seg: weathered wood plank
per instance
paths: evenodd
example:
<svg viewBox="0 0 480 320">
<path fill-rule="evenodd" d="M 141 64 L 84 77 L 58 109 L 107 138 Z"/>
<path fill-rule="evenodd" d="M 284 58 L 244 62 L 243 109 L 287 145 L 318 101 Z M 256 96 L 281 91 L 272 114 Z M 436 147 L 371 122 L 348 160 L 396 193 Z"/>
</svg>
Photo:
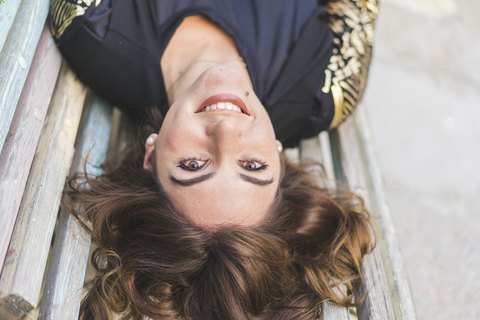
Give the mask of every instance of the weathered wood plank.
<svg viewBox="0 0 480 320">
<path fill-rule="evenodd" d="M 333 183 L 332 181 L 327 181 L 323 178 L 319 178 L 324 177 L 328 174 L 324 168 L 324 163 L 328 161 L 332 164 L 331 153 L 329 149 L 322 148 L 320 136 L 317 136 L 312 138 L 301 141 L 299 149 L 299 158 L 303 164 L 309 164 L 308 169 L 310 171 L 317 171 L 320 175 L 318 180 L 317 181 L 318 185 L 323 188 L 330 188 Z M 348 308 L 338 306 L 337 304 L 329 301 L 323 302 L 323 320 L 350 320 Z M 326 177 L 328 178 L 333 179 L 333 177 Z"/>
<path fill-rule="evenodd" d="M 9 32 L 13 24 L 19 7 L 22 0 L 9 0 L 8 2 L 4 2 L 0 3 L 0 53 L 2 49 Z"/>
<path fill-rule="evenodd" d="M 20 318 L 20 320 L 37 320 L 38 318 L 39 308 L 35 308 L 37 309 L 34 309 L 27 314 Z"/>
<path fill-rule="evenodd" d="M 20 316 L 34 308 L 38 304 L 41 286 L 61 196 L 67 174 L 71 164 L 74 150 L 74 143 L 84 102 L 86 90 L 66 64 L 63 64 L 60 70 L 59 77 L 47 118 L 39 143 L 16 222 L 14 215 L 4 216 L 2 224 L 6 233 L 1 234 L 0 259 L 4 260 L 8 249 L 8 256 L 5 261 L 0 282 L 0 307 L 14 315 Z M 9 247 L 6 246 L 15 222 L 15 226 Z"/>
<path fill-rule="evenodd" d="M 31 69 L 16 110 L 3 151 L 0 156 L 0 219 L 2 226 L 6 226 L 6 217 L 14 221 L 18 211 L 37 146 L 41 133 L 61 62 L 61 58 L 47 27 L 43 33 L 33 60 Z M 0 244 L 7 245 L 6 240 L 2 238 Z"/>
<path fill-rule="evenodd" d="M 332 131 L 331 138 L 332 149 L 333 153 L 337 159 L 333 162 L 336 166 L 335 171 L 338 180 L 346 182 L 352 191 L 360 195 L 364 199 L 366 208 L 372 213 L 372 205 L 362 157 L 362 152 L 359 143 L 354 122 L 351 116 L 336 130 Z M 362 271 L 364 283 L 360 292 L 369 292 L 364 304 L 358 308 L 358 316 L 360 320 L 370 319 L 375 320 L 385 320 L 394 319 L 393 310 L 390 297 L 385 273 L 385 269 L 381 254 L 382 240 L 380 231 L 378 227 L 378 217 L 374 215 L 373 222 L 376 227 L 377 237 L 377 245 L 371 254 L 366 255 L 363 260 Z"/>
<path fill-rule="evenodd" d="M 345 307 L 342 307 L 333 302 L 329 301 L 327 301 L 323 303 L 323 320 L 350 320 L 350 316 L 349 309 Z"/>
<path fill-rule="evenodd" d="M 286 159 L 292 163 L 296 164 L 300 163 L 300 152 L 299 147 L 294 147 L 296 148 L 287 148 L 283 150 L 283 155 Z"/>
<path fill-rule="evenodd" d="M 129 146 L 131 146 L 134 142 L 138 129 L 128 116 L 119 109 L 118 108 L 114 108 L 113 118 L 112 123 L 112 131 L 110 135 L 110 138 L 107 155 L 107 161 L 111 161 L 114 159 Z"/>
<path fill-rule="evenodd" d="M 0 53 L 0 149 L 1 151 L 14 114 L 18 99 L 22 91 L 31 63 L 33 57 L 48 13 L 49 5 L 49 1 L 45 0 L 26 0 L 21 2 L 14 22 L 10 30 Z"/>
<path fill-rule="evenodd" d="M 62 206 L 56 230 L 54 245 L 42 298 L 38 319 L 78 319 L 82 290 L 89 253 L 90 245 L 90 236 L 64 207 Z M 83 171 L 83 163 L 86 158 L 88 172 L 94 174 L 101 174 L 101 166 L 105 161 L 112 124 L 113 108 L 95 95 L 90 108 L 83 113 L 81 128 L 77 137 L 73 164 L 70 173 L 72 174 Z"/>
<path fill-rule="evenodd" d="M 323 166 L 324 161 L 324 157 L 323 157 L 320 143 L 319 136 L 314 137 L 309 139 L 302 140 L 300 143 L 300 147 L 299 149 L 301 162 L 306 164 L 315 163 L 322 164 Z"/>
<path fill-rule="evenodd" d="M 315 135 L 315 137 L 309 139 L 301 140 L 299 148 L 299 159 L 302 164 L 306 165 L 305 169 L 309 172 L 313 173 L 313 177 L 315 178 L 317 184 L 322 188 L 330 188 L 330 182 L 326 179 L 326 172 L 324 166 L 323 167 L 324 159 L 321 149 L 319 137 Z"/>
<path fill-rule="evenodd" d="M 323 161 L 322 163 L 324 167 L 327 178 L 331 180 L 335 179 L 333 161 L 332 156 L 331 145 L 330 147 L 329 133 L 326 131 L 324 131 L 319 134 L 319 139 L 321 152 L 323 155 Z M 333 181 L 331 184 L 334 185 Z"/>
<path fill-rule="evenodd" d="M 38 318 L 39 309 L 38 307 L 34 309 L 27 314 L 20 318 L 20 320 L 37 320 Z M 3 318 L 1 319 L 3 320 Z"/>
<path fill-rule="evenodd" d="M 359 140 L 363 155 L 365 168 L 368 173 L 367 179 L 369 183 L 372 206 L 372 213 L 379 217 L 378 221 L 380 225 L 381 229 L 384 246 L 383 258 L 386 269 L 386 274 L 392 300 L 392 304 L 396 320 L 414 320 L 417 318 L 413 300 L 409 286 L 407 277 L 396 236 L 395 228 L 390 213 L 381 173 L 375 155 L 372 136 L 371 135 L 367 118 L 365 113 L 364 106 L 359 106 L 356 111 L 353 118 L 356 125 Z"/>
<path fill-rule="evenodd" d="M 364 290 L 370 290 L 370 295 L 365 305 L 359 308 L 359 319 L 416 319 L 415 311 L 407 279 L 395 235 L 395 230 L 392 223 L 380 174 L 373 151 L 371 136 L 363 107 L 358 107 L 358 110 L 354 116 L 353 120 L 349 120 L 336 131 L 331 131 L 331 150 L 327 132 L 323 132 L 319 137 L 303 141 L 300 148 L 301 152 L 300 159 L 305 162 L 319 161 L 320 157 L 328 177 L 334 171 L 337 179 L 347 182 L 352 190 L 363 197 L 367 207 L 378 222 L 377 239 L 377 248 L 373 253 L 365 257 L 363 270 L 366 286 Z M 332 308 L 326 315 L 325 319 L 338 316 L 339 312 Z M 335 165 L 329 163 L 333 154 Z M 346 311 L 341 308 L 341 313 Z M 335 304 L 330 304 L 335 308 Z M 327 154 L 331 151 L 331 155 Z"/>
</svg>

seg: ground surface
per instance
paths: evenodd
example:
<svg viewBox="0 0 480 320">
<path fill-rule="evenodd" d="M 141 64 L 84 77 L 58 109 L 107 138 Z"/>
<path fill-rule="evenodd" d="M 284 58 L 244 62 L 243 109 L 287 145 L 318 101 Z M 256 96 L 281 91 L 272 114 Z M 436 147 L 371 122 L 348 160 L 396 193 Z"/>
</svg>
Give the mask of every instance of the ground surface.
<svg viewBox="0 0 480 320">
<path fill-rule="evenodd" d="M 364 98 L 374 137 L 376 152 L 383 173 L 391 208 L 419 319 L 424 320 L 480 320 L 480 314 L 480 0 L 382 0 L 381 4 L 376 36 L 374 57 L 367 90 Z"/>
</svg>

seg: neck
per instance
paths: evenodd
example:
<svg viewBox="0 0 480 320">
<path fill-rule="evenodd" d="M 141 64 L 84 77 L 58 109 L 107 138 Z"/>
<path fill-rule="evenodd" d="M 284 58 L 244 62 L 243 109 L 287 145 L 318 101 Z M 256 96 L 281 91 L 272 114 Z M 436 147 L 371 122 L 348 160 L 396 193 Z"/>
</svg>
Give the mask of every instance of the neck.
<svg viewBox="0 0 480 320">
<path fill-rule="evenodd" d="M 250 78 L 246 66 L 238 51 L 232 38 L 222 29 L 201 15 L 186 17 L 174 34 L 167 47 L 161 59 L 161 67 L 170 105 L 205 71 L 212 67 L 222 65 L 233 67 L 241 71 L 249 80 Z"/>
</svg>

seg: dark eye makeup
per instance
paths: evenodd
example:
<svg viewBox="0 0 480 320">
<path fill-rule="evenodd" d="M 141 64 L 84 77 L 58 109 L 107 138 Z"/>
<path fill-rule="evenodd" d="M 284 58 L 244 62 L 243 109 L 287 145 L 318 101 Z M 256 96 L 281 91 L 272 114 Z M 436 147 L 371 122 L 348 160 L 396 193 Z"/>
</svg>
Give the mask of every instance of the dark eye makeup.
<svg viewBox="0 0 480 320">
<path fill-rule="evenodd" d="M 185 158 L 180 161 L 177 166 L 183 170 L 193 172 L 202 170 L 209 162 L 208 160 L 202 160 L 198 158 L 194 157 Z M 268 166 L 265 162 L 259 159 L 255 158 L 251 158 L 244 160 L 238 162 L 245 170 L 249 171 L 253 171 L 257 172 L 267 170 Z"/>
<path fill-rule="evenodd" d="M 203 169 L 208 163 L 208 161 L 199 159 L 194 157 L 183 159 L 178 163 L 177 167 L 181 168 L 182 170 L 191 171 L 198 171 Z"/>
<path fill-rule="evenodd" d="M 263 171 L 267 169 L 268 167 L 268 165 L 263 161 L 259 159 L 255 158 L 251 158 L 243 161 L 240 161 L 240 165 L 245 169 L 249 171 Z"/>
</svg>

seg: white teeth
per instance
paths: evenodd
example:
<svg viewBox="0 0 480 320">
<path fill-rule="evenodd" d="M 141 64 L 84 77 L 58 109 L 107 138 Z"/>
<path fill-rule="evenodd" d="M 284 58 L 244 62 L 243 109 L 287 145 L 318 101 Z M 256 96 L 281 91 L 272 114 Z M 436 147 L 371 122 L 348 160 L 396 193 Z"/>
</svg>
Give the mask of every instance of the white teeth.
<svg viewBox="0 0 480 320">
<path fill-rule="evenodd" d="M 225 109 L 234 111 L 242 113 L 244 113 L 242 109 L 236 105 L 230 102 L 219 102 L 219 103 L 206 106 L 201 110 L 201 112 L 219 109 Z"/>
</svg>

